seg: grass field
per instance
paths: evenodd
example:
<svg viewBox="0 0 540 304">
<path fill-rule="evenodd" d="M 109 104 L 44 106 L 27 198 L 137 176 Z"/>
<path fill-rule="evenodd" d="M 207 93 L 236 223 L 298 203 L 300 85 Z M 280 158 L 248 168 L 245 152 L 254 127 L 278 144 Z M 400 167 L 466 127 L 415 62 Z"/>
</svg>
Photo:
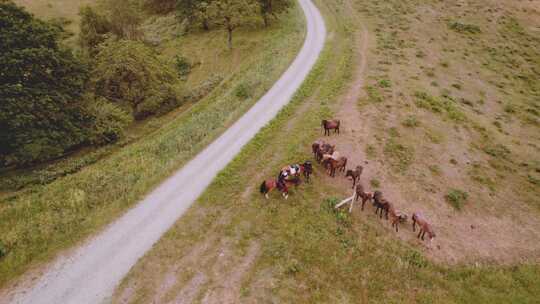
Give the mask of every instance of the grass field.
<svg viewBox="0 0 540 304">
<path fill-rule="evenodd" d="M 30 12 L 42 19 L 47 20 L 62 20 L 67 21 L 66 30 L 75 35 L 71 37 L 67 41 L 69 45 L 76 45 L 76 36 L 79 32 L 79 26 L 80 18 L 78 14 L 79 12 L 79 8 L 85 5 L 93 5 L 97 0 L 14 0 L 15 3 L 26 8 Z"/>
<path fill-rule="evenodd" d="M 254 103 L 274 82 L 287 67 L 301 46 L 304 34 L 304 23 L 296 7 L 267 29 L 255 29 L 237 30 L 234 51 L 222 51 L 226 46 L 223 33 L 194 34 L 177 38 L 171 38 L 160 45 L 163 56 L 170 58 L 178 52 L 201 61 L 187 81 L 189 86 L 196 86 L 215 74 L 222 76 L 223 80 L 208 96 L 194 105 L 189 105 L 163 117 L 149 120 L 131 130 L 127 139 L 116 146 L 70 158 L 39 172 L 44 175 L 43 182 L 3 195 L 0 205 L 0 246 L 2 253 L 0 260 L 0 285 L 5 286 L 11 280 L 33 267 L 37 268 L 63 250 L 71 247 L 100 229 L 131 206 L 220 134 Z M 57 169 L 65 173 L 55 177 L 53 171 Z M 204 45 L 212 47 L 203 50 Z"/>
<path fill-rule="evenodd" d="M 435 57 L 433 67 L 420 60 L 439 45 L 426 36 L 422 49 L 409 48 L 425 34 L 421 30 L 437 30 L 451 36 L 455 29 L 476 32 L 475 27 L 447 23 L 456 13 L 442 2 L 356 0 L 352 1 L 316 1 L 327 21 L 329 37 L 325 50 L 315 69 L 289 106 L 245 148 L 239 156 L 218 177 L 199 200 L 132 270 L 115 293 L 114 302 L 144 303 L 182 300 L 188 302 L 239 303 L 537 303 L 540 292 L 540 269 L 536 261 L 536 244 L 521 244 L 512 251 L 499 245 L 516 244 L 506 236 L 515 232 L 514 227 L 500 225 L 509 217 L 530 224 L 527 236 L 535 237 L 538 190 L 525 176 L 536 174 L 531 165 L 519 167 L 519 162 L 534 158 L 515 147 L 510 139 L 499 134 L 494 125 L 463 102 L 448 101 L 461 98 L 475 100 L 467 96 L 479 87 L 468 84 L 474 80 L 458 81 L 453 77 L 469 74 L 451 70 L 456 66 L 471 67 L 470 60 L 447 56 Z M 327 178 L 321 168 L 317 166 L 312 184 L 303 184 L 285 201 L 275 194 L 267 201 L 257 191 L 262 179 L 273 177 L 283 165 L 311 158 L 309 145 L 320 136 L 319 120 L 341 113 L 348 86 L 354 82 L 358 40 L 357 30 L 365 26 L 370 33 L 368 63 L 365 73 L 365 92 L 358 102 L 367 141 L 357 139 L 363 148 L 354 152 L 370 162 L 362 182 L 369 187 L 379 187 L 409 213 L 413 207 L 428 210 L 437 232 L 441 249 L 427 249 L 403 226 L 398 236 L 385 223 L 375 218 L 370 207 L 363 214 L 357 209 L 352 215 L 332 208 L 335 203 L 350 193 L 350 182 Z M 519 112 L 511 129 L 526 133 L 526 140 L 536 146 L 537 140 L 525 112 Z M 508 87 L 516 97 L 512 99 L 518 109 L 534 108 L 534 91 L 513 92 L 517 84 Z M 512 204 L 513 210 L 506 210 L 498 201 L 502 196 L 515 194 L 518 190 L 520 195 Z M 483 162 L 479 167 L 466 167 L 467 159 L 459 154 L 462 144 L 468 156 Z M 421 22 L 432 14 L 440 19 L 436 26 L 427 27 Z M 486 104 L 493 98 L 485 98 L 481 112 L 499 110 L 498 106 Z M 467 236 L 471 222 L 485 235 Z M 490 185 L 484 173 L 503 179 L 508 188 L 499 181 Z M 462 47 L 461 38 L 453 37 L 443 41 Z M 439 94 L 433 87 L 453 90 L 446 96 Z M 512 146 L 512 157 L 498 144 Z M 351 130 L 344 128 L 345 134 L 329 140 L 338 142 Z M 485 134 L 484 142 L 468 132 Z M 487 243 L 494 243 L 486 252 L 481 250 Z M 485 96 L 499 96 L 494 90 Z M 503 175 L 498 170 L 510 170 Z M 442 161 L 433 157 L 449 158 Z M 478 72 L 493 73 L 482 69 Z"/>
</svg>

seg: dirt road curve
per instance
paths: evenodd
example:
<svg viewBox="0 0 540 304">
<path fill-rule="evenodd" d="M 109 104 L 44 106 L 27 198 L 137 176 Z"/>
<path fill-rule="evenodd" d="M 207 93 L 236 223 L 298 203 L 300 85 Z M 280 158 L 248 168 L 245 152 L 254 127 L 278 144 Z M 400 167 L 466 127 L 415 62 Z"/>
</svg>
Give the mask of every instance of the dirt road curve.
<svg viewBox="0 0 540 304">
<path fill-rule="evenodd" d="M 157 188 L 136 206 L 110 225 L 105 230 L 69 255 L 58 258 L 48 270 L 30 288 L 11 292 L 9 303 L 106 303 L 114 289 L 130 269 L 175 222 L 206 188 L 219 171 L 223 169 L 239 152 L 244 145 L 288 103 L 315 63 L 323 47 L 326 34 L 325 25 L 320 13 L 310 0 L 299 0 L 307 20 L 307 35 L 302 49 L 290 67 L 266 94 L 242 117 L 220 137 L 181 169 Z"/>
</svg>

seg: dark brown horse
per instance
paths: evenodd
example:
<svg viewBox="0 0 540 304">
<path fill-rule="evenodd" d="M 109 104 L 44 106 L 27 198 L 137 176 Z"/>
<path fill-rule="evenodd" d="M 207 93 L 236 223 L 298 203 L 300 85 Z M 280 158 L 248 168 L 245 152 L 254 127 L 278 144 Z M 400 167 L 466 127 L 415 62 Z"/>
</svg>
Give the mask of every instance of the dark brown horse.
<svg viewBox="0 0 540 304">
<path fill-rule="evenodd" d="M 350 169 L 346 171 L 345 177 L 351 177 L 353 182 L 352 188 L 354 189 L 355 186 L 358 180 L 358 183 L 363 170 L 363 167 L 361 166 L 357 166 L 354 171 Z"/>
<path fill-rule="evenodd" d="M 373 204 L 376 209 L 375 212 L 376 215 L 379 215 L 379 209 L 380 211 L 380 218 L 382 218 L 383 214 L 384 211 L 386 215 L 386 219 L 388 219 L 388 206 L 389 208 L 388 202 L 383 198 L 382 193 L 381 191 L 375 191 L 373 197 Z"/>
<path fill-rule="evenodd" d="M 331 154 L 335 151 L 335 146 L 332 145 L 324 142 L 325 141 L 317 141 L 312 144 L 312 151 L 317 162 L 320 162 L 322 159 L 324 154 Z"/>
<path fill-rule="evenodd" d="M 413 230 L 414 232 L 416 227 L 417 222 L 420 228 L 417 238 L 422 238 L 420 239 L 424 240 L 424 236 L 427 232 L 429 240 L 430 244 L 432 240 L 432 239 L 436 237 L 436 235 L 432 228 L 430 224 L 420 212 L 414 212 L 412 216 L 413 226 Z"/>
<path fill-rule="evenodd" d="M 365 192 L 363 187 L 359 182 L 356 186 L 355 195 L 355 201 L 359 201 L 358 200 L 360 197 L 362 200 L 361 208 L 362 212 L 364 210 L 364 206 L 367 201 L 373 198 L 373 193 L 369 192 Z"/>
<path fill-rule="evenodd" d="M 321 125 L 324 129 L 324 134 L 330 136 L 330 130 L 334 129 L 334 133 L 340 133 L 340 120 L 322 120 Z"/>
<path fill-rule="evenodd" d="M 324 154 L 322 163 L 325 168 L 327 168 L 328 173 L 331 177 L 335 177 L 336 169 L 340 172 L 344 172 L 346 167 L 347 162 L 347 158 L 343 156 L 335 158 L 328 154 Z"/>
</svg>

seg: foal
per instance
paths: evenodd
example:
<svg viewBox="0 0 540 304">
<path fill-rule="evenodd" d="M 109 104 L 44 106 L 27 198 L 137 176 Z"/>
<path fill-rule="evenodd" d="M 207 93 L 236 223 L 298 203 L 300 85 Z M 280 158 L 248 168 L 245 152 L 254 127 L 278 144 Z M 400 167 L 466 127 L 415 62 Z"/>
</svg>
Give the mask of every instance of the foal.
<svg viewBox="0 0 540 304">
<path fill-rule="evenodd" d="M 432 240 L 432 239 L 436 237 L 436 235 L 432 228 L 430 224 L 420 212 L 416 212 L 412 214 L 413 227 L 413 231 L 415 231 L 416 225 L 417 222 L 419 227 L 420 227 L 419 232 L 417 238 L 422 238 L 420 239 L 424 240 L 424 236 L 427 232 L 429 240 L 430 244 Z"/>
<path fill-rule="evenodd" d="M 352 169 L 347 170 L 345 177 L 351 177 L 353 182 L 352 188 L 354 189 L 355 186 L 357 181 L 359 181 L 361 175 L 363 170 L 363 168 L 362 166 L 358 166 L 354 169 L 356 170 L 350 170 Z"/>
<path fill-rule="evenodd" d="M 387 201 L 386 201 L 388 205 L 388 214 L 390 214 L 391 224 L 392 222 L 392 227 L 396 226 L 395 227 L 396 232 L 398 232 L 398 226 L 401 221 L 405 221 L 407 219 L 407 215 L 404 214 L 394 208 L 393 204 Z"/>
<path fill-rule="evenodd" d="M 355 202 L 358 201 L 359 198 L 362 198 L 361 210 L 363 211 L 364 209 L 365 202 L 373 198 L 373 193 L 371 192 L 365 192 L 363 187 L 359 182 L 356 186 L 355 195 Z"/>
</svg>

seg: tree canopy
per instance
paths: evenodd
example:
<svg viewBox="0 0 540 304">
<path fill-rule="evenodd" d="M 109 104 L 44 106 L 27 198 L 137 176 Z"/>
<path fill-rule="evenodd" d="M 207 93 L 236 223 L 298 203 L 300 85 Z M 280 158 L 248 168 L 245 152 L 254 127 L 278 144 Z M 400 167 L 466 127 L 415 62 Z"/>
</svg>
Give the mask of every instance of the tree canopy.
<svg viewBox="0 0 540 304">
<path fill-rule="evenodd" d="M 85 140 L 85 126 L 87 118 L 81 102 L 81 96 L 87 76 L 86 68 L 70 51 L 60 46 L 58 40 L 60 28 L 36 19 L 30 14 L 10 1 L 0 1 L 0 43 L 2 50 L 0 54 L 0 165 L 17 164 L 26 163 L 58 156 L 70 147 L 80 144 Z"/>
<path fill-rule="evenodd" d="M 171 67 L 160 60 L 154 50 L 141 42 L 126 40 L 108 41 L 101 45 L 95 60 L 95 65 L 92 72 L 91 86 L 96 95 L 130 109 L 136 119 L 141 119 L 149 115 L 162 112 L 178 103 L 177 94 L 173 84 L 179 80 Z"/>
</svg>

